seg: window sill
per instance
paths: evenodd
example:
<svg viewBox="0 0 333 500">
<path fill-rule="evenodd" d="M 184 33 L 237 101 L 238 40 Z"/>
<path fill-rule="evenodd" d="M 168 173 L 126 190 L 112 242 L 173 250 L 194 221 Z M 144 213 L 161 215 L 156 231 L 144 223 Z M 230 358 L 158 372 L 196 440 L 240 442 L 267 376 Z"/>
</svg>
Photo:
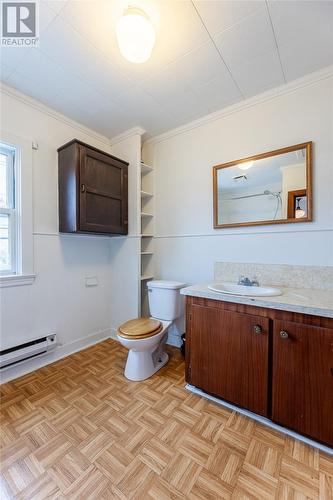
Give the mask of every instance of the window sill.
<svg viewBox="0 0 333 500">
<path fill-rule="evenodd" d="M 35 274 L 31 274 L 27 275 L 16 275 L 0 276 L 0 288 L 2 288 L 16 286 L 30 285 L 34 283 L 36 276 Z"/>
</svg>

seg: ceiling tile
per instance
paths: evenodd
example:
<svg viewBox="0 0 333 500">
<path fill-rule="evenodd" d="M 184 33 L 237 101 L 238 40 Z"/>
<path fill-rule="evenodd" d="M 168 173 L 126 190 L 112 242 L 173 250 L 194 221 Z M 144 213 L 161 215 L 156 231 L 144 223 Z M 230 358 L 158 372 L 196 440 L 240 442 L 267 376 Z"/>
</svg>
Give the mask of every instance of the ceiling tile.
<svg viewBox="0 0 333 500">
<path fill-rule="evenodd" d="M 255 58 L 269 51 L 273 51 L 276 47 L 273 31 L 269 19 L 266 7 L 257 10 L 249 16 L 229 29 L 218 35 L 214 39 L 226 63 L 232 71 L 233 67 Z"/>
<path fill-rule="evenodd" d="M 127 128 L 137 125 L 151 132 L 161 128 L 161 123 L 172 124 L 175 122 L 174 117 L 163 101 L 158 102 L 150 95 L 146 93 L 143 89 L 138 86 L 136 86 L 129 91 L 116 98 L 117 106 L 122 110 L 122 114 L 127 117 L 128 126 Z"/>
<path fill-rule="evenodd" d="M 3 63 L 1 63 L 0 78 L 4 83 L 10 75 L 14 71 L 13 68 L 10 67 Z"/>
<path fill-rule="evenodd" d="M 239 1 L 231 0 L 227 1 L 221 0 L 218 1 L 214 0 L 195 0 L 195 5 L 198 11 L 211 35 L 219 33 L 232 26 L 254 12 L 259 8 L 264 6 L 265 1 Z"/>
<path fill-rule="evenodd" d="M 148 93 L 154 96 L 159 100 L 163 99 L 168 101 L 172 97 L 179 92 L 185 92 L 198 86 L 205 84 L 215 78 L 226 75 L 227 70 L 217 51 L 212 43 L 208 43 L 191 52 L 174 62 L 169 64 L 164 70 L 153 76 L 147 79 L 141 84 Z"/>
<path fill-rule="evenodd" d="M 41 35 L 40 46 L 40 50 L 70 74 L 79 76 L 88 83 L 105 92 L 109 92 L 115 95 L 122 92 L 129 87 L 130 83 L 128 79 L 111 61 L 106 58 L 78 33 L 59 18 L 57 18 L 48 29 Z"/>
<path fill-rule="evenodd" d="M 31 49 L 23 47 L 7 47 L 1 46 L 0 49 L 1 73 L 3 71 L 2 68 L 6 66 L 7 70 L 10 69 L 10 72 L 14 71 L 17 67 L 21 61 L 23 61 L 26 56 Z"/>
<path fill-rule="evenodd" d="M 40 33 L 44 31 L 57 16 L 66 3 L 61 1 L 57 2 L 53 1 L 44 0 L 39 2 L 39 27 Z"/>
<path fill-rule="evenodd" d="M 42 6 L 42 4 L 52 10 L 58 15 L 61 11 L 68 3 L 69 0 L 42 0 L 40 3 L 40 9 Z"/>
<path fill-rule="evenodd" d="M 42 85 L 31 76 L 17 70 L 11 74 L 6 83 L 11 86 L 20 91 L 27 94 L 32 97 L 49 106 L 52 107 L 58 111 L 61 112 L 58 106 L 59 97 L 59 93 L 57 93 L 57 88 L 48 87 L 43 84 Z M 66 112 L 67 116 L 70 116 L 70 110 Z"/>
<path fill-rule="evenodd" d="M 32 49 L 29 53 L 28 57 L 19 66 L 18 73 L 22 81 L 20 82 L 16 72 L 8 78 L 8 83 L 13 85 L 20 90 L 24 91 L 25 87 L 29 85 L 29 92 L 32 97 L 42 100 L 46 98 L 51 106 L 58 106 L 59 111 L 64 112 L 73 108 L 83 109 L 83 113 L 91 114 L 98 110 L 102 109 L 105 103 L 105 97 L 98 93 L 78 78 L 70 74 L 57 65 L 38 49 Z M 70 111 L 67 111 L 68 116 L 71 116 Z M 27 77 L 28 83 L 24 83 Z M 57 95 L 61 99 L 56 99 Z"/>
<path fill-rule="evenodd" d="M 178 58 L 194 48 L 209 40 L 209 36 L 206 31 L 189 0 L 178 1 L 174 0 L 136 0 L 135 5 L 142 8 L 151 19 L 156 31 L 156 42 L 151 59 L 145 63 L 136 65 L 128 62 L 121 55 L 119 51 L 115 32 L 117 22 L 128 5 L 124 0 L 115 0 L 111 2 L 107 0 L 101 0 L 97 3 L 93 1 L 78 2 L 71 0 L 61 14 L 61 18 L 74 27 L 97 48 L 101 51 L 128 76 L 136 81 L 144 78 L 149 74 L 158 71 L 170 62 Z"/>
<path fill-rule="evenodd" d="M 278 45 L 282 63 L 287 80 L 289 81 L 333 63 L 333 1 L 316 1 L 308 1 L 286 2 L 270 1 L 268 5 Z"/>
<path fill-rule="evenodd" d="M 195 88 L 195 92 L 198 96 L 200 100 L 207 108 L 211 112 L 213 112 L 224 107 L 229 106 L 241 100 L 242 96 L 228 72 L 226 75 L 218 77 L 202 85 Z"/>
<path fill-rule="evenodd" d="M 282 71 L 280 62 L 276 48 L 273 52 L 268 52 L 256 58 L 249 60 L 238 66 L 233 67 L 233 75 L 237 83 L 245 96 L 246 97 L 250 97 L 254 95 L 280 85 L 284 84 L 284 76 Z"/>
</svg>

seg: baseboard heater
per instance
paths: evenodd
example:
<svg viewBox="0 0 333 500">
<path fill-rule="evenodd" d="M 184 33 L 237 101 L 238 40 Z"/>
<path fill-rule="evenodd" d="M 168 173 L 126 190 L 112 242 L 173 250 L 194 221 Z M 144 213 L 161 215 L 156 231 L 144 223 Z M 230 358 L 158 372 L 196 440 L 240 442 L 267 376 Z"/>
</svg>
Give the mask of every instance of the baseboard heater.
<svg viewBox="0 0 333 500">
<path fill-rule="evenodd" d="M 33 340 L 16 346 L 5 349 L 0 352 L 0 369 L 2 369 L 18 363 L 49 352 L 55 349 L 57 345 L 57 341 L 56 334 L 50 334 L 50 335 Z"/>
</svg>

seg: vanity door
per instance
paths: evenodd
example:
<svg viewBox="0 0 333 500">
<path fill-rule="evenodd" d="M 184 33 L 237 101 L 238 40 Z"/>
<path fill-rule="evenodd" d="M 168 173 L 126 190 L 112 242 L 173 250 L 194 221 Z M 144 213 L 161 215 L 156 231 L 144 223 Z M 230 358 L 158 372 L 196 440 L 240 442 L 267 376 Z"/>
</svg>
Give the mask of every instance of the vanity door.
<svg viewBox="0 0 333 500">
<path fill-rule="evenodd" d="M 272 418 L 275 422 L 327 444 L 333 447 L 333 329 L 287 321 L 274 320 L 273 347 L 273 382 L 272 405 Z"/>
<path fill-rule="evenodd" d="M 213 395 L 262 415 L 267 415 L 268 367 L 268 335 L 269 319 L 259 316 L 229 311 L 213 307 L 206 307 L 193 304 L 190 308 L 188 314 L 189 328 L 187 334 L 189 334 L 189 350 L 187 362 L 187 379 L 189 383 Z"/>
</svg>

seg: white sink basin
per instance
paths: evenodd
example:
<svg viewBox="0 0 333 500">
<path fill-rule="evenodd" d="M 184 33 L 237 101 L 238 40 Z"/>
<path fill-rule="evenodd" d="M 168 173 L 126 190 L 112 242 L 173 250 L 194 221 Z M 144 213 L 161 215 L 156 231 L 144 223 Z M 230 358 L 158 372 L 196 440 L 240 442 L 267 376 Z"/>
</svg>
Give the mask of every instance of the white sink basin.
<svg viewBox="0 0 333 500">
<path fill-rule="evenodd" d="M 229 282 L 222 282 L 220 283 L 215 283 L 208 285 L 208 289 L 221 293 L 242 296 L 251 296 L 255 297 L 274 296 L 282 295 L 282 291 L 280 289 L 272 287 L 248 286 L 240 285 Z"/>
</svg>

